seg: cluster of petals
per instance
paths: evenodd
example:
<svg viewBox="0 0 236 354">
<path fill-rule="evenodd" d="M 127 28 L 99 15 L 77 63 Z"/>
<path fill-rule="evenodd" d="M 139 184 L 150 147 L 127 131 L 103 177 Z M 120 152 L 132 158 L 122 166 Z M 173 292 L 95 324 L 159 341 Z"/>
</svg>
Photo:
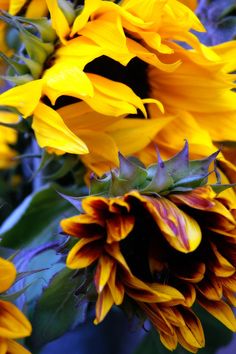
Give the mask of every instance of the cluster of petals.
<svg viewBox="0 0 236 354">
<path fill-rule="evenodd" d="M 145 164 L 149 164 L 153 156 L 153 145 L 149 143 L 156 140 L 162 141 L 161 150 L 167 155 L 177 150 L 182 142 L 181 136 L 187 137 L 193 146 L 193 154 L 205 156 L 215 149 L 212 141 L 232 140 L 235 133 L 235 93 L 232 92 L 234 76 L 227 74 L 236 68 L 230 57 L 234 58 L 235 50 L 234 41 L 215 47 L 209 48 L 201 44 L 192 30 L 204 31 L 202 24 L 187 5 L 194 7 L 194 1 L 190 2 L 173 0 L 124 0 L 117 4 L 111 1 L 97 0 L 86 0 L 81 11 L 77 16 L 69 18 L 62 7 L 63 1 L 46 0 L 45 3 L 51 19 L 51 24 L 58 38 L 53 55 L 49 59 L 40 78 L 10 89 L 0 95 L 0 106 L 15 107 L 25 119 L 33 114 L 33 128 L 39 145 L 57 154 L 66 153 L 80 154 L 85 164 L 99 175 L 118 164 L 117 157 L 118 149 L 125 155 L 138 153 Z M 145 97 L 141 97 L 128 85 L 102 75 L 98 71 L 94 73 L 89 71 L 89 64 L 106 57 L 128 69 L 133 60 L 138 60 L 147 66 L 146 73 L 149 89 Z M 71 96 L 79 102 L 58 107 L 57 101 L 66 96 Z M 9 13 L 14 14 L 25 4 L 24 0 L 17 10 L 15 1 L 10 1 Z M 225 120 L 221 130 L 216 129 L 214 122 L 216 118 L 220 122 Z M 8 123 L 15 123 L 18 119 L 18 114 L 8 118 Z M 36 1 L 30 1 L 31 9 L 36 9 Z M 179 44 L 182 42 L 194 49 L 189 50 Z M 1 112 L 1 120 L 7 120 L 5 112 Z M 181 132 L 176 143 L 176 129 Z M 128 119 L 129 115 L 136 114 L 136 118 Z M 107 68 L 109 77 L 109 62 Z"/>
<path fill-rule="evenodd" d="M 201 322 L 192 310 L 193 303 L 197 302 L 232 331 L 236 331 L 236 320 L 230 305 L 235 305 L 235 242 L 236 232 L 235 209 L 227 200 L 228 193 L 218 197 L 209 186 L 204 186 L 187 193 L 170 194 L 167 198 L 143 195 L 134 190 L 121 197 L 108 198 L 96 196 L 85 197 L 82 202 L 83 214 L 62 220 L 61 224 L 64 232 L 79 239 L 68 254 L 67 266 L 73 269 L 91 268 L 94 272 L 94 282 L 98 296 L 96 304 L 96 316 L 95 323 L 102 321 L 114 303 L 118 306 L 128 299 L 135 302 L 136 306 L 143 311 L 160 334 L 161 342 L 172 351 L 179 343 L 189 351 L 195 352 L 204 345 L 204 336 Z"/>
<path fill-rule="evenodd" d="M 15 341 L 15 339 L 23 338 L 31 334 L 31 325 L 27 318 L 23 314 L 15 305 L 7 301 L 0 299 L 0 348 L 2 354 L 30 354 L 30 352 L 22 346 L 22 345 Z M 7 291 L 11 287 L 15 280 L 16 276 L 16 269 L 12 263 L 4 259 L 0 258 L 0 293 Z"/>
</svg>

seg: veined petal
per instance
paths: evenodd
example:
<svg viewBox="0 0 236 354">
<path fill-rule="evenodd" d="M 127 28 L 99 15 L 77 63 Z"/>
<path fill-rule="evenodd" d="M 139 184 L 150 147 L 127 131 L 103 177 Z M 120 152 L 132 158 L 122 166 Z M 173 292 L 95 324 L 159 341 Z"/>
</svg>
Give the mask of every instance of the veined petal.
<svg viewBox="0 0 236 354">
<path fill-rule="evenodd" d="M 46 0 L 47 5 L 50 13 L 52 22 L 52 26 L 55 30 L 62 43 L 66 43 L 66 42 L 65 38 L 69 35 L 70 31 L 70 28 L 67 20 L 65 16 L 58 3 L 58 0 Z"/>
<path fill-rule="evenodd" d="M 232 310 L 231 309 L 225 302 L 221 301 L 210 301 L 205 298 L 201 298 L 201 300 L 198 296 L 198 301 L 201 306 L 213 316 L 216 318 L 232 331 L 236 332 L 236 321 L 235 316 Z"/>
<path fill-rule="evenodd" d="M 28 320 L 18 308 L 14 305 L 8 302 L 0 300 L 0 309 L 1 313 L 0 320 L 0 335 L 1 337 L 10 338 L 21 338 L 27 336 L 29 336 L 32 330 L 30 322 Z"/>
<path fill-rule="evenodd" d="M 85 143 L 71 131 L 69 129 L 65 124 L 61 117 L 56 111 L 42 103 L 39 103 L 34 112 L 34 115 L 32 127 L 34 129 L 36 136 L 38 142 L 41 147 L 47 147 L 74 154 L 84 154 L 88 153 L 88 149 Z"/>
<path fill-rule="evenodd" d="M 110 257 L 104 254 L 99 259 L 98 266 L 97 264 L 96 270 L 95 277 L 94 279 L 96 288 L 98 293 L 100 293 L 103 291 L 104 287 L 107 283 L 111 275 L 111 273 L 114 267 L 114 260 Z"/>
<path fill-rule="evenodd" d="M 92 74 L 86 74 L 93 84 L 94 90 L 94 96 L 91 98 L 84 97 L 84 101 L 96 111 L 103 114 L 113 116 L 111 115 L 118 116 L 125 114 L 133 114 L 137 113 L 138 107 L 143 113 L 146 117 L 146 111 L 143 105 L 142 101 L 130 88 L 124 84 L 110 80 L 98 75 Z"/>
<path fill-rule="evenodd" d="M 39 80 L 35 80 L 19 86 L 14 87 L 6 91 L 0 95 L 0 106 L 7 106 L 16 108 L 23 116 L 25 118 L 29 117 L 34 111 L 39 102 L 41 95 L 42 87 L 43 83 L 41 79 Z"/>
<path fill-rule="evenodd" d="M 108 286 L 106 286 L 103 290 L 98 296 L 98 298 L 96 304 L 96 319 L 94 320 L 94 324 L 97 324 L 101 322 L 105 317 L 110 310 L 114 302 L 112 295 Z"/>
<path fill-rule="evenodd" d="M 197 283 L 197 288 L 201 293 L 204 296 L 209 300 L 218 301 L 220 301 L 222 297 L 223 290 L 221 281 L 216 277 L 209 275 L 208 277 L 206 276 L 198 285 Z"/>
<path fill-rule="evenodd" d="M 210 186 L 206 186 L 198 188 L 197 188 L 187 193 L 177 194 L 171 194 L 169 198 L 174 202 L 176 203 L 185 204 L 191 207 L 192 208 L 202 210 L 207 210 L 211 211 L 211 210 L 215 205 L 214 200 L 213 200 L 216 195 L 216 194 L 212 189 Z"/>
<path fill-rule="evenodd" d="M 9 288 L 13 283 L 15 281 L 16 275 L 16 270 L 14 264 L 2 258 L 0 258 L 0 293 L 1 293 L 9 289 Z"/>
<path fill-rule="evenodd" d="M 170 201 L 164 198 L 153 198 L 142 196 L 137 192 L 134 191 L 127 194 L 136 198 L 142 202 L 153 217 L 158 226 L 169 243 L 173 247 L 179 251 L 186 253 L 194 251 L 199 245 L 202 237 L 200 228 L 197 222 L 191 217 L 178 208 Z"/>
<path fill-rule="evenodd" d="M 88 267 L 90 265 L 98 259 L 101 254 L 102 250 L 102 244 L 100 240 L 100 236 L 93 236 L 95 237 L 91 237 L 88 239 L 82 239 L 77 242 L 73 247 L 68 254 L 66 262 L 66 264 L 69 268 L 74 269 L 80 269 Z"/>
<path fill-rule="evenodd" d="M 128 236 L 128 235 L 132 230 L 134 226 L 135 220 L 134 216 L 130 215 L 120 215 L 116 214 L 114 217 L 108 218 L 106 221 L 107 233 L 107 243 L 112 243 L 118 241 L 120 241 Z"/>
<path fill-rule="evenodd" d="M 58 97 L 65 95 L 76 97 L 82 99 L 86 97 L 93 97 L 93 87 L 91 82 L 88 77 L 80 68 L 77 63 L 76 59 L 69 58 L 57 62 L 49 69 L 44 73 L 43 80 L 44 85 L 43 88 L 43 92 L 48 96 L 52 103 L 54 105 Z"/>
</svg>

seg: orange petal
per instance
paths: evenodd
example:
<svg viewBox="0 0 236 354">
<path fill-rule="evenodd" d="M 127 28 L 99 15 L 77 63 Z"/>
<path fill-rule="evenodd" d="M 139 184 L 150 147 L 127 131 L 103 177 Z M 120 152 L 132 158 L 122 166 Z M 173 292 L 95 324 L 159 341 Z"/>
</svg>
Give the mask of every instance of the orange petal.
<svg viewBox="0 0 236 354">
<path fill-rule="evenodd" d="M 8 302 L 0 300 L 0 309 L 1 313 L 0 320 L 0 337 L 11 338 L 21 338 L 27 336 L 29 336 L 32 330 L 30 322 L 28 320 L 20 310 L 14 305 Z"/>
<path fill-rule="evenodd" d="M 102 235 L 103 234 L 103 230 L 101 227 L 100 221 L 89 215 L 85 214 L 81 214 L 81 215 L 74 216 L 66 219 L 63 219 L 60 223 L 63 230 L 63 231 L 69 235 L 74 236 L 80 238 L 90 238 L 94 236 L 96 236 L 100 234 Z"/>
<path fill-rule="evenodd" d="M 200 320 L 195 315 L 192 311 L 182 308 L 182 309 L 181 313 L 183 317 L 185 322 L 185 326 L 177 328 L 177 335 L 180 334 L 185 340 L 188 343 L 192 346 L 196 348 L 201 348 L 205 345 L 205 341 L 203 329 Z"/>
<path fill-rule="evenodd" d="M 210 301 L 204 298 L 200 297 L 198 297 L 198 301 L 201 306 L 213 316 L 216 318 L 228 328 L 232 331 L 236 332 L 236 321 L 235 316 L 232 310 L 225 302 L 221 301 Z"/>
<path fill-rule="evenodd" d="M 88 239 L 82 239 L 75 244 L 68 254 L 66 262 L 67 266 L 72 269 L 78 269 L 85 268 L 92 264 L 92 263 L 98 259 L 101 254 L 103 246 L 103 245 L 100 240 L 100 236 L 96 236 Z"/>
<path fill-rule="evenodd" d="M 217 301 L 221 300 L 222 296 L 222 286 L 221 281 L 216 278 L 216 277 L 209 275 L 209 276 L 204 278 L 198 285 L 197 283 L 197 289 L 209 300 Z"/>
<path fill-rule="evenodd" d="M 13 340 L 8 339 L 7 342 L 7 354 L 32 354 L 29 351 L 20 344 Z"/>
<path fill-rule="evenodd" d="M 114 302 L 112 295 L 108 286 L 106 286 L 103 290 L 98 296 L 98 298 L 96 304 L 96 319 L 94 320 L 94 324 L 97 324 L 101 322 L 110 310 Z"/>
<path fill-rule="evenodd" d="M 167 335 L 167 334 L 161 331 L 160 332 L 160 340 L 163 345 L 168 349 L 171 351 L 172 351 L 177 348 L 178 341 L 177 336 L 175 331 L 172 335 Z"/>
</svg>

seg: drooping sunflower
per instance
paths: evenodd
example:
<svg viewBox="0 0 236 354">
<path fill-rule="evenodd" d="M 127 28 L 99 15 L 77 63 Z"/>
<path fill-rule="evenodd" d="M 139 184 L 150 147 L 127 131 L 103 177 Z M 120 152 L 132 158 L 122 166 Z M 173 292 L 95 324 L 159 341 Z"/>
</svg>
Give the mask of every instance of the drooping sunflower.
<svg viewBox="0 0 236 354">
<path fill-rule="evenodd" d="M 97 294 L 95 323 L 101 322 L 113 304 L 131 306 L 135 314 L 141 313 L 146 315 L 159 333 L 162 343 L 170 350 L 175 349 L 178 343 L 191 352 L 195 352 L 204 346 L 204 335 L 201 323 L 191 307 L 197 302 L 232 331 L 236 331 L 236 321 L 231 306 L 235 306 L 235 252 L 236 222 L 235 217 L 236 199 L 231 199 L 230 205 L 227 196 L 229 186 L 218 183 L 208 184 L 209 168 L 216 158 L 218 152 L 205 159 L 189 161 L 187 143 L 183 150 L 171 159 L 163 162 L 159 156 L 158 163 L 146 169 L 120 156 L 120 170 L 115 170 L 101 180 L 92 181 L 91 192 L 100 196 L 86 196 L 82 201 L 82 214 L 61 221 L 63 232 L 80 239 L 70 251 L 67 258 L 67 266 L 73 269 L 86 269 L 87 274 L 93 274 L 95 290 Z"/>
<path fill-rule="evenodd" d="M 13 354 L 30 354 L 30 352 L 17 342 L 16 343 L 15 339 L 23 338 L 30 335 L 31 331 L 31 325 L 27 318 L 23 314 L 17 307 L 8 301 L 2 300 L 0 295 L 0 343 L 1 353 L 4 354 L 10 353 Z M 2 293 L 9 289 L 14 282 L 16 277 L 16 270 L 13 264 L 10 262 L 1 258 L 0 259 L 0 292 Z"/>
<path fill-rule="evenodd" d="M 80 154 L 85 164 L 99 175 L 118 164 L 117 153 L 118 149 L 125 155 L 139 152 L 160 133 L 172 132 L 171 124 L 179 122 L 187 127 L 190 113 L 193 124 L 198 125 L 198 115 L 205 121 L 205 116 L 222 113 L 233 119 L 232 97 L 233 77 L 227 74 L 232 68 L 229 51 L 234 51 L 232 42 L 219 48 L 206 48 L 190 30 L 204 31 L 204 27 L 190 9 L 178 1 L 172 0 L 156 0 L 148 1 L 126 0 L 119 3 L 108 1 L 85 1 L 83 6 L 77 7 L 76 2 L 46 0 L 51 21 L 44 18 L 39 22 L 23 17 L 12 17 L 4 13 L 3 19 L 17 30 L 21 42 L 25 49 L 18 56 L 12 58 L 15 71 L 8 79 L 20 85 L 8 90 L 0 96 L 0 105 L 10 110 L 14 107 L 25 119 L 33 115 L 32 127 L 40 146 L 58 154 L 66 152 Z M 211 117 L 208 124 L 198 129 L 198 133 L 203 130 L 210 140 L 211 149 L 215 149 L 211 141 L 215 138 L 207 128 L 211 123 Z M 214 95 L 220 98 L 214 112 L 211 106 L 206 111 L 206 104 Z M 207 91 L 203 83 L 205 78 L 213 89 Z M 190 50 L 176 43 L 180 41 L 195 49 Z M 199 91 L 195 79 L 191 80 L 192 75 L 199 78 L 199 87 L 204 86 Z M 175 99 L 168 100 L 169 94 L 173 99 L 177 90 L 180 95 Z M 197 92 L 204 99 L 196 101 Z M 219 140 L 225 140 L 224 131 Z M 203 107 L 196 110 L 196 104 Z M 229 101 L 232 103 L 223 110 Z M 175 148 L 175 139 L 171 139 Z M 204 150 L 201 155 L 207 156 Z"/>
</svg>

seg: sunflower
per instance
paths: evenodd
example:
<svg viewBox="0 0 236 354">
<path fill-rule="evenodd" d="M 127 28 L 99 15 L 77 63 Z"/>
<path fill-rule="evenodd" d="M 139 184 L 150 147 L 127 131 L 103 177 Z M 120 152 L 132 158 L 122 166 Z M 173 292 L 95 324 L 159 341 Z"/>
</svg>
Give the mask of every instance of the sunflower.
<svg viewBox="0 0 236 354">
<path fill-rule="evenodd" d="M 230 100 L 233 77 L 226 74 L 232 68 L 229 52 L 233 45 L 229 44 L 220 48 L 206 48 L 190 30 L 204 31 L 204 27 L 190 9 L 179 1 L 171 0 L 156 0 L 148 1 L 126 0 L 119 3 L 99 0 L 95 1 L 87 0 L 82 7 L 77 8 L 74 2 L 46 0 L 51 22 L 45 18 L 38 21 L 19 16 L 13 17 L 4 13 L 2 17 L 9 25 L 15 27 L 21 42 L 25 49 L 19 54 L 11 59 L 11 64 L 15 69 L 13 75 L 7 76 L 7 80 L 19 85 L 8 90 L 0 96 L 0 105 L 6 108 L 4 112 L 15 109 L 24 119 L 33 116 L 32 127 L 40 146 L 58 154 L 67 153 L 79 154 L 86 165 L 100 175 L 118 164 L 117 155 L 118 149 L 125 155 L 140 152 L 162 132 L 171 130 L 170 122 L 182 119 L 187 124 L 186 114 L 192 111 L 196 97 L 189 94 L 192 88 L 194 93 L 196 84 L 191 75 L 203 74 L 201 80 L 212 76 L 210 95 L 198 102 L 206 107 L 206 102 L 215 94 L 220 93 L 219 104 L 216 108 L 217 114 L 223 110 L 217 110 Z M 173 90 L 172 97 L 179 88 L 184 94 L 168 103 L 169 90 Z M 196 111 L 205 120 L 204 114 L 214 114 L 212 107 L 207 110 Z M 179 40 L 194 49 L 189 50 L 179 44 Z M 233 115 L 232 104 L 224 114 Z M 183 78 L 183 85 L 171 85 L 172 80 L 177 83 Z M 205 95 L 205 85 L 199 95 Z M 207 135 L 208 126 L 202 128 Z M 223 131 L 219 140 L 225 139 Z M 197 124 L 197 116 L 192 119 Z M 190 89 L 184 89 L 186 83 Z M 211 134 L 209 138 L 213 147 Z M 102 140 L 104 148 L 100 148 Z"/>
<path fill-rule="evenodd" d="M 94 277 L 95 290 L 97 294 L 95 323 L 100 323 L 113 305 L 122 305 L 126 308 L 132 304 L 135 313 L 142 314 L 149 318 L 160 335 L 162 343 L 170 350 L 175 349 L 178 343 L 191 352 L 195 352 L 204 345 L 204 335 L 201 323 L 192 307 L 197 302 L 232 331 L 236 331 L 236 321 L 230 305 L 235 307 L 235 252 L 236 222 L 235 218 L 236 198 L 231 199 L 231 206 L 224 194 L 230 186 L 218 183 L 208 184 L 209 167 L 216 160 L 217 152 L 206 159 L 188 161 L 188 146 L 186 142 L 184 149 L 170 160 L 163 162 L 159 156 L 158 163 L 146 169 L 120 156 L 120 168 L 102 179 L 93 181 L 91 192 L 99 195 L 85 197 L 82 201 L 82 214 L 61 221 L 63 232 L 80 239 L 69 252 L 67 259 L 67 266 L 73 269 L 84 269 Z"/>
<path fill-rule="evenodd" d="M 6 354 L 6 353 L 17 354 L 29 354 L 31 353 L 21 345 L 14 340 L 15 339 L 22 338 L 30 335 L 31 331 L 31 324 L 27 319 L 16 306 L 7 301 L 0 299 L 0 309 L 1 314 L 0 319 L 0 339 L 1 353 Z M 9 289 L 15 280 L 16 276 L 16 271 L 14 265 L 8 261 L 0 258 L 0 277 L 1 281 L 0 286 L 0 292 L 2 293 Z"/>
</svg>

